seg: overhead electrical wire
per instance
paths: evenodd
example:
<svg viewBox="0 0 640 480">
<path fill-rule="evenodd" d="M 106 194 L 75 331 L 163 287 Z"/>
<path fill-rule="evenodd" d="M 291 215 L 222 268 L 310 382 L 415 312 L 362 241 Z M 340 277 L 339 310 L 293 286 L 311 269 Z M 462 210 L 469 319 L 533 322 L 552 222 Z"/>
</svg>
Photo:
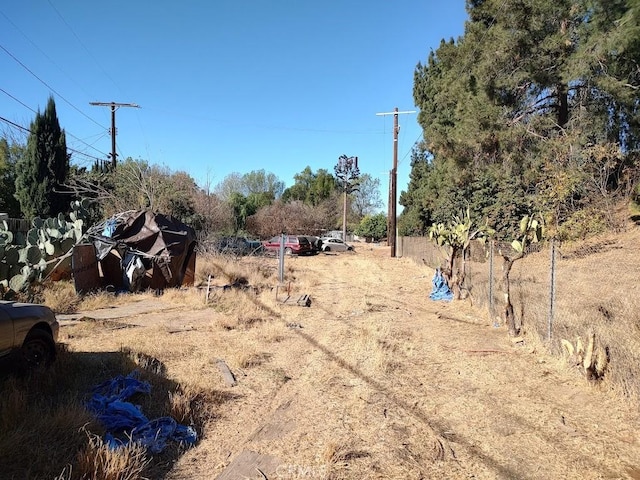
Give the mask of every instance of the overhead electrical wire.
<svg viewBox="0 0 640 480">
<path fill-rule="evenodd" d="M 101 154 L 107 156 L 107 154 L 98 149 L 92 145 L 87 143 L 81 139 L 72 134 L 65 129 L 65 134 L 69 136 L 83 144 L 88 147 L 91 148 Z M 0 91 L 14 100 L 32 112 L 37 114 L 38 112 L 5 90 L 0 87 Z M 103 133 L 102 136 L 106 135 L 106 133 Z"/>
<path fill-rule="evenodd" d="M 0 115 L 0 120 L 14 127 L 31 134 L 35 134 L 30 129 L 16 123 L 1 116 Z M 85 156 L 94 160 L 103 161 L 105 158 L 99 158 L 77 150 L 67 146 L 67 150 L 77 154 Z"/>
<path fill-rule="evenodd" d="M 24 64 L 8 50 L 4 46 L 0 44 L 0 48 L 16 62 L 24 68 L 28 72 L 70 106 L 79 113 L 103 129 L 108 129 L 102 125 L 75 106 L 46 82 L 37 75 Z"/>
<path fill-rule="evenodd" d="M 47 0 L 51 7 L 55 12 L 60 19 L 69 30 L 78 42 L 99 68 L 106 77 L 123 93 L 120 87 L 109 74 L 100 64 L 91 52 L 81 40 L 71 26 L 62 15 L 59 11 L 50 0 Z"/>
<path fill-rule="evenodd" d="M 58 68 L 58 70 L 66 76 L 70 80 L 89 97 L 93 96 L 88 92 L 76 81 L 74 77 L 70 75 L 65 71 L 44 51 L 29 37 L 3 12 L 0 11 L 0 15 L 4 17 L 6 21 L 12 25 L 14 29 L 20 33 L 24 38 L 46 58 L 54 65 Z"/>
<path fill-rule="evenodd" d="M 116 87 L 120 92 L 124 94 L 124 92 L 107 71 L 102 66 L 76 33 L 69 23 L 61 13 L 50 0 L 47 0 L 50 6 L 55 12 L 60 19 L 72 34 L 85 51 L 102 72 Z M 146 137 L 138 112 L 136 112 L 136 117 L 143 137 L 148 158 L 151 158 Z"/>
</svg>

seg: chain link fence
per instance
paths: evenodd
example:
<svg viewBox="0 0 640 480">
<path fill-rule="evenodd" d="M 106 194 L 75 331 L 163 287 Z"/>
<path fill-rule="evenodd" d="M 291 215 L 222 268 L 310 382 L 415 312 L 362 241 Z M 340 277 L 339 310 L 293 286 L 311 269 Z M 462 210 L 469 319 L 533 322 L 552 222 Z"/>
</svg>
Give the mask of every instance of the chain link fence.
<svg viewBox="0 0 640 480">
<path fill-rule="evenodd" d="M 580 243 L 571 245 L 553 241 L 532 245 L 523 257 L 514 262 L 509 275 L 510 293 L 516 324 L 531 343 L 541 345 L 554 355 L 564 355 L 569 363 L 581 369 L 590 379 L 602 376 L 625 396 L 640 399 L 640 287 L 638 280 L 640 270 L 640 257 L 637 245 L 633 240 L 611 238 Z M 473 306 L 484 311 L 495 326 L 502 326 L 504 322 L 503 252 L 513 254 L 510 245 L 497 242 L 477 243 L 471 245 L 465 263 L 465 280 L 462 291 L 471 301 Z M 447 249 L 439 247 L 426 237 L 401 237 L 399 241 L 399 256 L 405 256 L 434 269 L 443 266 L 447 258 Z M 585 359 L 588 355 L 593 357 L 591 364 Z"/>
</svg>

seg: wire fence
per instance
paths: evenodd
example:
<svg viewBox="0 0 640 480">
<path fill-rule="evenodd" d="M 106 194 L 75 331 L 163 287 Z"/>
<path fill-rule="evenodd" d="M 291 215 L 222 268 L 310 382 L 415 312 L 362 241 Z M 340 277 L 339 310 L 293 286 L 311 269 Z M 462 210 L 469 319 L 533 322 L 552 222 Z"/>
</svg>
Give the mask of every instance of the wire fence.
<svg viewBox="0 0 640 480">
<path fill-rule="evenodd" d="M 636 241 L 611 238 L 570 245 L 552 241 L 542 244 L 534 244 L 523 257 L 514 262 L 509 275 L 510 296 L 517 327 L 532 341 L 542 345 L 552 354 L 566 356 L 569 362 L 577 363 L 580 359 L 567 350 L 569 345 L 576 351 L 589 348 L 589 339 L 593 338 L 593 349 L 602 352 L 608 362 L 605 377 L 628 397 L 640 398 L 640 286 L 638 280 L 640 261 Z M 508 253 L 509 245 L 494 242 L 478 243 L 471 244 L 464 266 L 466 274 L 462 291 L 475 307 L 485 311 L 494 326 L 504 325 L 504 295 L 503 272 L 504 260 L 501 253 Z M 424 237 L 400 237 L 399 242 L 399 256 L 411 258 L 435 270 L 445 264 L 448 251 Z"/>
</svg>

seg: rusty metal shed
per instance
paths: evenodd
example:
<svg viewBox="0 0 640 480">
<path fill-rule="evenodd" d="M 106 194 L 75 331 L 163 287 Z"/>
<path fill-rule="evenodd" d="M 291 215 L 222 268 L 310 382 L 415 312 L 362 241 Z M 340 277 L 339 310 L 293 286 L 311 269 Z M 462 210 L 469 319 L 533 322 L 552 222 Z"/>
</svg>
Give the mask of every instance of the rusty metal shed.
<svg viewBox="0 0 640 480">
<path fill-rule="evenodd" d="M 74 251 L 73 271 L 77 291 L 89 291 L 99 284 L 103 288 L 112 287 L 116 290 L 124 290 L 135 291 L 147 289 L 161 289 L 193 284 L 195 269 L 195 256 L 196 236 L 193 228 L 172 217 L 147 210 L 122 212 L 88 230 L 87 234 L 88 244 L 76 246 L 78 254 Z"/>
</svg>

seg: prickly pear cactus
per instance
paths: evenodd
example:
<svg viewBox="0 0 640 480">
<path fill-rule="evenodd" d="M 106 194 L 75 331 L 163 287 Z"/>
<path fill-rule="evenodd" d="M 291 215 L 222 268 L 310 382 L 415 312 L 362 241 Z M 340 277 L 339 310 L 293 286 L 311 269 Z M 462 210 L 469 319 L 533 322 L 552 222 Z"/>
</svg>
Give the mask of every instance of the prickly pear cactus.
<svg viewBox="0 0 640 480">
<path fill-rule="evenodd" d="M 83 237 L 85 220 L 88 216 L 89 200 L 71 202 L 70 222 L 62 213 L 55 217 L 44 219 L 37 217 L 32 220 L 32 227 L 26 235 L 19 233 L 15 234 L 9 230 L 6 220 L 0 223 L 0 296 L 4 296 L 8 292 L 16 292 L 25 290 L 33 281 L 40 280 L 48 275 L 55 266 L 61 267 L 70 266 L 71 258 L 69 254 L 72 249 Z"/>
</svg>

